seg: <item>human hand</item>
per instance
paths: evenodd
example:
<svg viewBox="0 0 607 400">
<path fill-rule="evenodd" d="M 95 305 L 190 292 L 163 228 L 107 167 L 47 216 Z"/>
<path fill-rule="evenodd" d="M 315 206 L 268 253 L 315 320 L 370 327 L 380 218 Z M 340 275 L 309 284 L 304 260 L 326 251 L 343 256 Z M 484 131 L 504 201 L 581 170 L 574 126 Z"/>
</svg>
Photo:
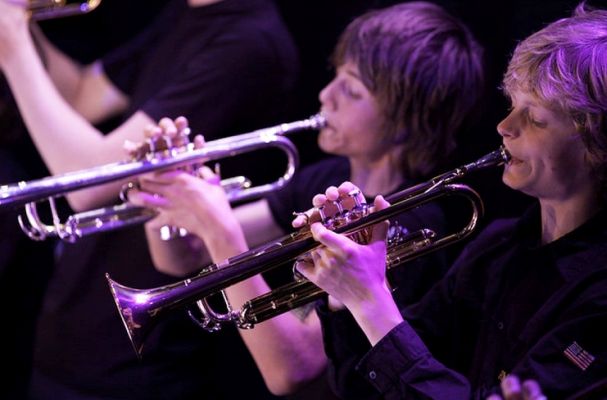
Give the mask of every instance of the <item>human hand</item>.
<svg viewBox="0 0 607 400">
<path fill-rule="evenodd" d="M 140 176 L 138 180 L 138 188 L 128 191 L 128 200 L 135 205 L 156 209 L 159 213 L 157 217 L 148 223 L 148 227 L 159 229 L 165 225 L 178 226 L 192 233 L 214 231 L 215 221 L 221 216 L 231 215 L 231 210 L 224 191 L 219 185 L 219 177 L 204 166 L 191 171 L 186 171 L 178 169 L 155 172 Z M 180 136 L 189 133 L 188 122 L 186 118 L 180 117 L 174 120 L 167 118 L 161 119 L 158 125 L 154 125 L 146 128 L 145 135 L 147 139 L 154 141 L 161 137 L 168 138 L 173 141 Z M 125 143 L 125 148 L 130 155 L 141 159 L 142 153 L 149 151 L 146 143 Z M 200 148 L 205 145 L 202 136 L 196 136 L 194 143 L 194 148 Z"/>
<path fill-rule="evenodd" d="M 179 117 L 173 121 L 169 118 L 162 118 L 158 124 L 152 124 L 147 126 L 144 131 L 144 140 L 139 142 L 125 141 L 123 148 L 131 160 L 136 161 L 143 160 L 152 156 L 162 138 L 167 138 L 172 141 L 177 136 L 185 135 L 189 134 L 189 125 L 186 117 Z M 143 207 L 156 209 L 158 212 L 155 218 L 145 224 L 147 228 L 157 232 L 163 227 L 170 226 L 169 222 L 171 218 L 170 214 L 161 212 L 161 206 L 167 203 L 159 194 L 142 190 L 141 183 L 147 178 L 151 180 L 160 174 L 157 172 L 138 176 L 137 181 L 131 183 L 125 188 L 121 194 L 121 198 L 128 200 L 131 204 Z M 204 138 L 202 141 L 199 147 L 204 146 Z"/>
<path fill-rule="evenodd" d="M 328 218 L 340 211 L 336 207 L 337 202 L 344 210 L 351 210 L 356 204 L 356 202 L 363 203 L 366 201 L 362 193 L 355 185 L 350 182 L 346 181 L 338 187 L 332 186 L 328 187 L 324 194 L 317 194 L 312 198 L 313 207 L 303 212 L 295 212 L 292 224 L 293 228 L 301 228 L 323 220 L 323 218 Z"/>
<path fill-rule="evenodd" d="M 195 176 L 188 172 L 177 170 L 149 174 L 139 179 L 139 188 L 128 192 L 128 199 L 132 204 L 157 210 L 159 215 L 153 220 L 149 222 L 149 227 L 158 228 L 168 225 L 180 227 L 203 238 L 215 230 L 217 225 L 221 226 L 223 221 L 231 215 L 231 209 L 224 190 L 219 184 L 219 178 L 206 167 L 200 167 Z"/>
<path fill-rule="evenodd" d="M 189 141 L 190 128 L 187 118 L 181 116 L 172 121 L 170 118 L 163 118 L 155 125 L 150 125 L 145 128 L 144 135 L 145 140 L 140 142 L 125 141 L 123 148 L 129 157 L 134 160 L 139 160 L 143 159 L 159 147 L 166 146 L 169 140 L 173 147 L 185 147 Z M 194 136 L 194 148 L 202 148 L 204 145 L 204 138 L 200 135 Z"/>
<path fill-rule="evenodd" d="M 517 376 L 508 375 L 501 383 L 502 396 L 495 394 L 488 397 L 487 400 L 546 400 L 546 397 L 542 393 L 540 386 L 535 380 L 526 380 L 521 383 Z"/>
<path fill-rule="evenodd" d="M 373 298 L 379 293 L 384 293 L 388 291 L 385 275 L 386 246 L 385 242 L 388 226 L 387 222 L 378 223 L 371 229 L 371 237 L 368 244 L 359 244 L 345 236 L 334 233 L 315 221 L 311 226 L 312 236 L 324 246 L 311 252 L 312 259 L 298 262 L 297 269 L 307 278 L 344 304 L 352 311 Z M 337 199 L 354 204 L 354 199 L 349 195 L 358 188 L 347 181 L 338 188 L 331 187 L 322 195 L 316 195 L 313 201 L 316 208 L 330 204 Z M 374 208 L 379 210 L 390 205 L 379 195 L 374 202 Z M 358 197 L 359 202 L 363 196 L 359 192 Z M 317 219 L 314 211 L 310 216 Z M 349 208 L 346 203 L 343 208 Z"/>
</svg>

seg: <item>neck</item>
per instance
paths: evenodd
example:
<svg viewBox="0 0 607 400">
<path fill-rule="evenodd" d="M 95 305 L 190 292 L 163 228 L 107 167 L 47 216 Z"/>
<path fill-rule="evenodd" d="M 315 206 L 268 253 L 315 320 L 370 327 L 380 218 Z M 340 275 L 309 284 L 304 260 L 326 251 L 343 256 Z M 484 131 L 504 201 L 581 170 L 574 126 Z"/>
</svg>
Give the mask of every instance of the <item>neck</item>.
<svg viewBox="0 0 607 400">
<path fill-rule="evenodd" d="M 590 189 L 576 192 L 574 196 L 566 199 L 552 200 L 540 199 L 542 232 L 542 243 L 545 244 L 556 240 L 579 227 L 595 215 L 601 209 L 601 201 L 600 196 L 595 189 L 591 188 Z"/>
<path fill-rule="evenodd" d="M 387 154 L 376 160 L 349 159 L 351 171 L 350 176 L 350 181 L 358 187 L 366 196 L 373 197 L 379 194 L 386 194 L 392 192 L 405 180 L 396 157 L 391 154 Z"/>
</svg>

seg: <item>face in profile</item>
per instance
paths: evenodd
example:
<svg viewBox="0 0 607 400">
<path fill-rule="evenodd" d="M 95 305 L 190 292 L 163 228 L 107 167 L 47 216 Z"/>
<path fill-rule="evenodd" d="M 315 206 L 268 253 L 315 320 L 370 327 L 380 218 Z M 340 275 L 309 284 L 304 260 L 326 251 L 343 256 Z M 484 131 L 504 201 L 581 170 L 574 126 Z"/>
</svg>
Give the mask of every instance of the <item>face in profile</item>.
<svg viewBox="0 0 607 400">
<path fill-rule="evenodd" d="M 384 153 L 385 149 L 380 139 L 383 123 L 383 118 L 377 101 L 373 95 L 362 82 L 358 68 L 353 62 L 346 62 L 337 68 L 336 75 L 332 81 L 320 92 L 319 97 L 323 114 L 327 117 L 328 124 L 320 133 L 318 141 L 321 149 L 328 153 L 350 157 L 370 158 L 379 157 Z"/>
<path fill-rule="evenodd" d="M 508 116 L 498 124 L 497 130 L 503 139 L 503 143 L 512 156 L 511 162 L 506 165 L 503 175 L 503 182 L 511 188 L 541 199 L 564 200 L 573 195 L 584 185 L 593 184 L 592 170 L 586 160 L 587 151 L 583 143 L 581 135 L 576 131 L 573 121 L 569 116 L 545 105 L 532 95 L 521 91 L 514 91 L 511 95 L 512 107 Z"/>
</svg>

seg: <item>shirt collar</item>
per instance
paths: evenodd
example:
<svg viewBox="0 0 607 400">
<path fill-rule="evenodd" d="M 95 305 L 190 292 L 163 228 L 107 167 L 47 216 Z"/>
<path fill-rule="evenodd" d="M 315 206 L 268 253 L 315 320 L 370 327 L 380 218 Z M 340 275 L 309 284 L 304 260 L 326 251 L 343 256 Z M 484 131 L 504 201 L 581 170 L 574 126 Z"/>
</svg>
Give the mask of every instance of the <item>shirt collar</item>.
<svg viewBox="0 0 607 400">
<path fill-rule="evenodd" d="M 525 212 L 518 222 L 515 233 L 524 248 L 530 251 L 544 253 L 554 258 L 561 274 L 565 279 L 569 280 L 579 276 L 581 272 L 603 267 L 600 263 L 592 262 L 599 254 L 607 253 L 607 211 L 603 209 L 577 228 L 556 240 L 544 245 L 540 245 L 541 226 L 540 209 L 539 203 L 536 202 Z"/>
</svg>

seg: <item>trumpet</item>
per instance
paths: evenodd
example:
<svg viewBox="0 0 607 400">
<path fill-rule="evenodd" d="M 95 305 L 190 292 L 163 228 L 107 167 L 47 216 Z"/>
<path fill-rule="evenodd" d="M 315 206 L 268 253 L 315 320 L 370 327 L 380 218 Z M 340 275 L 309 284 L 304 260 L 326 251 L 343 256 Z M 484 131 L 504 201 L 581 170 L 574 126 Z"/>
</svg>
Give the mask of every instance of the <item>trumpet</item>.
<svg viewBox="0 0 607 400">
<path fill-rule="evenodd" d="M 160 317 L 172 310 L 196 306 L 189 314 L 203 328 L 210 331 L 219 330 L 224 323 L 234 323 L 240 328 L 252 328 L 256 324 L 317 299 L 325 293 L 300 275 L 293 282 L 248 301 L 240 310 L 233 310 L 227 302 L 227 312 L 219 313 L 210 307 L 207 297 L 259 273 L 265 272 L 286 264 L 291 264 L 319 245 L 313 238 L 308 229 L 303 229 L 279 240 L 249 251 L 218 264 L 211 264 L 194 277 L 165 286 L 149 289 L 136 289 L 123 286 L 106 276 L 120 316 L 136 353 L 141 356 L 146 338 Z M 339 212 L 335 217 L 325 220 L 324 224 L 340 234 L 345 234 L 357 241 L 367 236 L 370 226 L 445 196 L 461 196 L 469 202 L 471 209 L 471 217 L 467 224 L 458 231 L 439 237 L 429 228 L 402 235 L 388 244 L 387 269 L 462 240 L 473 232 L 483 211 L 483 204 L 479 195 L 468 186 L 453 181 L 479 169 L 498 166 L 509 161 L 510 156 L 503 147 L 473 162 L 465 165 L 420 184 L 396 193 L 386 199 L 392 204 L 385 209 L 370 213 L 370 205 L 357 203 L 351 210 Z"/>
<path fill-rule="evenodd" d="M 66 17 L 68 16 L 85 14 L 92 11 L 98 7 L 102 0 L 70 1 L 72 0 L 29 0 L 27 7 L 31 14 L 31 18 L 38 21 L 43 20 Z"/>
<path fill-rule="evenodd" d="M 283 124 L 209 142 L 202 148 L 196 150 L 189 140 L 186 131 L 182 136 L 173 139 L 165 137 L 145 142 L 148 151 L 135 160 L 115 163 L 27 182 L 22 182 L 0 186 L 0 209 L 7 207 L 25 206 L 25 216 L 19 215 L 19 223 L 25 234 L 33 240 L 43 240 L 50 237 L 58 237 L 65 241 L 74 242 L 80 238 L 92 234 L 116 229 L 148 221 L 157 214 L 154 210 L 134 206 L 127 203 L 71 215 L 65 222 L 61 222 L 55 203 L 55 198 L 73 191 L 164 169 L 180 167 L 187 169 L 208 161 L 231 157 L 248 152 L 274 147 L 285 152 L 287 159 L 287 165 L 284 173 L 274 182 L 253 186 L 247 178 L 237 177 L 226 179 L 221 182 L 231 202 L 244 201 L 260 197 L 267 193 L 281 188 L 291 180 L 297 167 L 299 158 L 296 146 L 285 136 L 295 132 L 322 128 L 327 122 L 320 113 L 306 119 Z M 48 199 L 53 225 L 43 223 L 39 216 L 36 203 Z"/>
</svg>

